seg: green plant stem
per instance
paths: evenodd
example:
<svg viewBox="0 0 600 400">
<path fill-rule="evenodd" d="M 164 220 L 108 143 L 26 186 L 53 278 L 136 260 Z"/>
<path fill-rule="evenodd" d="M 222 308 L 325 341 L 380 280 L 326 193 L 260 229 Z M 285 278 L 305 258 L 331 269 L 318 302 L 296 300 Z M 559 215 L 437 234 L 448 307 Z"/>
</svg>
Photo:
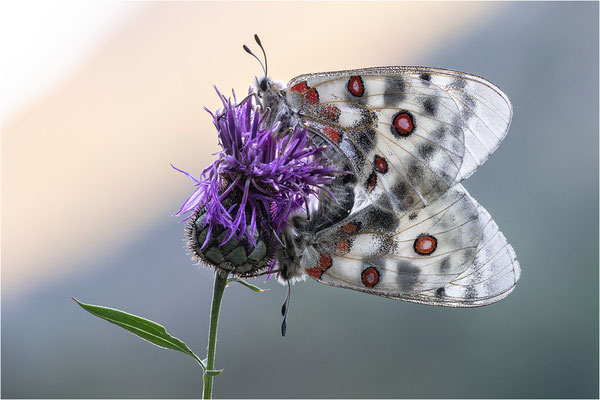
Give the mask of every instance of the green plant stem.
<svg viewBox="0 0 600 400">
<path fill-rule="evenodd" d="M 222 276 L 218 273 L 215 273 L 215 279 L 214 284 L 212 305 L 211 309 L 209 333 L 208 344 L 208 351 L 206 367 L 207 371 L 213 371 L 215 364 L 217 334 L 217 330 L 220 307 L 222 298 L 227 282 L 227 276 Z M 211 399 L 212 397 L 213 379 L 214 375 L 206 371 L 204 375 L 203 395 L 203 399 Z"/>
</svg>

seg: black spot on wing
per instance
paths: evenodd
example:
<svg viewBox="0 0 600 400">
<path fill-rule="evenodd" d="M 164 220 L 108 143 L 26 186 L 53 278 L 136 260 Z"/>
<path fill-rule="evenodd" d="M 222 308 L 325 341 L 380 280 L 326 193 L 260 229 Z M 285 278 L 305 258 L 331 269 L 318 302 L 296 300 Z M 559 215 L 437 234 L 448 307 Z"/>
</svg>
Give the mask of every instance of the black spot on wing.
<svg viewBox="0 0 600 400">
<path fill-rule="evenodd" d="M 431 81 L 431 75 L 428 73 L 421 73 L 419 76 L 419 78 L 425 81 Z"/>
<path fill-rule="evenodd" d="M 351 135 L 358 146 L 362 151 L 366 153 L 370 153 L 374 148 L 376 143 L 377 137 L 377 132 L 373 128 L 369 127 L 363 127 L 365 128 L 356 129 L 349 131 L 349 135 Z"/>
<path fill-rule="evenodd" d="M 402 77 L 395 77 L 387 80 L 384 93 L 384 105 L 387 107 L 392 107 L 397 105 L 406 98 L 406 91 L 407 85 L 405 81 Z"/>
<path fill-rule="evenodd" d="M 477 292 L 473 286 L 467 286 L 466 288 L 465 297 L 468 299 L 474 299 L 478 297 L 478 296 Z"/>
<path fill-rule="evenodd" d="M 369 211 L 365 214 L 363 222 L 366 229 L 370 229 L 378 231 L 388 232 L 396 229 L 398 225 L 398 218 L 395 214 L 381 209 L 377 207 L 370 207 Z"/>
<path fill-rule="evenodd" d="M 444 125 L 440 125 L 434 130 L 433 130 L 431 134 L 434 138 L 439 139 L 443 139 L 447 133 L 446 128 Z"/>
<path fill-rule="evenodd" d="M 376 249 L 372 249 L 378 254 L 386 255 L 390 253 L 393 249 L 395 246 L 394 240 L 387 236 L 384 236 L 378 235 L 375 241 Z"/>
<path fill-rule="evenodd" d="M 430 142 L 426 142 L 426 143 L 419 147 L 418 150 L 421 155 L 425 161 L 430 161 L 433 155 L 436 151 L 436 146 Z"/>
<path fill-rule="evenodd" d="M 439 298 L 441 298 L 445 296 L 445 288 L 443 287 L 441 287 L 435 290 L 435 296 Z"/>
<path fill-rule="evenodd" d="M 399 206 L 401 210 L 405 210 L 410 208 L 414 203 L 413 192 L 410 188 L 407 182 L 402 180 L 396 184 L 392 187 L 391 192 Z"/>
<path fill-rule="evenodd" d="M 447 257 L 442 260 L 441 261 L 439 267 L 442 272 L 443 272 L 447 271 L 450 267 L 451 266 L 450 257 Z"/>
<path fill-rule="evenodd" d="M 411 262 L 405 261 L 399 261 L 397 265 L 397 281 L 400 287 L 403 292 L 408 292 L 413 291 L 414 287 L 418 282 L 421 271 L 420 268 L 412 266 Z"/>
<path fill-rule="evenodd" d="M 400 181 L 392 188 L 392 192 L 395 196 L 399 198 L 403 198 L 407 196 L 411 193 L 410 189 L 408 185 L 405 181 Z"/>
<path fill-rule="evenodd" d="M 457 78 L 448 86 L 454 89 L 460 90 L 465 88 L 467 84 L 467 80 L 459 78 Z"/>
<path fill-rule="evenodd" d="M 423 108 L 426 114 L 433 116 L 436 114 L 438 107 L 439 103 L 439 99 L 436 97 L 427 97 L 427 98 L 423 100 L 422 105 L 423 103 Z"/>
<path fill-rule="evenodd" d="M 409 163 L 407 170 L 407 175 L 410 181 L 413 182 L 419 182 L 423 181 L 424 177 L 424 172 L 423 167 L 420 162 L 416 161 L 413 161 Z"/>
<path fill-rule="evenodd" d="M 368 126 L 373 125 L 378 121 L 378 115 L 375 111 L 369 110 L 362 108 L 361 108 L 357 110 L 361 115 L 361 119 L 357 122 L 355 126 L 356 128 L 360 128 L 364 126 Z"/>
<path fill-rule="evenodd" d="M 397 267 L 397 271 L 401 274 L 408 274 L 417 276 L 421 274 L 421 269 L 412 265 L 409 261 L 402 260 L 398 262 Z"/>
<path fill-rule="evenodd" d="M 463 102 L 470 108 L 475 108 L 476 104 L 475 100 L 474 99 L 471 95 L 465 93 L 462 97 Z"/>
<path fill-rule="evenodd" d="M 466 94 L 466 93 L 461 96 L 460 97 L 461 101 L 464 105 L 461 109 L 461 117 L 463 121 L 467 121 L 475 115 L 474 108 L 475 110 L 476 105 L 475 101 L 472 96 Z"/>
</svg>

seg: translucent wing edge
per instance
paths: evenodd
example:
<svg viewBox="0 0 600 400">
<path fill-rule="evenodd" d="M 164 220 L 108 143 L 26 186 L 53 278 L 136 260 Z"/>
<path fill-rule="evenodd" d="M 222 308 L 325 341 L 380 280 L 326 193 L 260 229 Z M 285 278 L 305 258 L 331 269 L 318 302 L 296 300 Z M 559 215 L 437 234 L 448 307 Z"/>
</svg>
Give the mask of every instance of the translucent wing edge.
<svg viewBox="0 0 600 400">
<path fill-rule="evenodd" d="M 437 75 L 456 78 L 457 77 L 463 78 L 478 82 L 489 87 L 499 94 L 506 102 L 510 109 L 512 118 L 512 104 L 506 94 L 496 85 L 483 77 L 470 73 L 447 69 L 430 67 L 414 66 L 384 66 L 380 67 L 371 67 L 356 69 L 303 74 L 295 77 L 289 81 L 287 86 L 290 87 L 301 81 L 317 77 L 336 77 L 348 75 L 373 74 L 416 75 L 414 74 L 431 73 Z"/>
<path fill-rule="evenodd" d="M 477 302 L 457 301 L 441 301 L 434 299 L 430 296 L 425 296 L 417 294 L 413 295 L 398 295 L 396 296 L 366 289 L 356 288 L 319 280 L 312 278 L 321 284 L 346 289 L 350 289 L 391 299 L 431 306 L 439 306 L 453 308 L 473 308 L 482 307 L 499 301 L 507 297 L 514 290 L 514 286 L 506 291 L 488 298 L 479 299 Z"/>
</svg>

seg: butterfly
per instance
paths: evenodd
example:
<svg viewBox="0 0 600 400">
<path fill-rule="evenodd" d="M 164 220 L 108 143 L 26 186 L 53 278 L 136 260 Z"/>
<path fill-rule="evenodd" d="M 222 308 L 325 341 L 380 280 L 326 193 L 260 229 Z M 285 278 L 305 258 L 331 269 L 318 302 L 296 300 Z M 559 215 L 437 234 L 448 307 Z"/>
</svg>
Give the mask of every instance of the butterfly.
<svg viewBox="0 0 600 400">
<path fill-rule="evenodd" d="M 323 158 L 339 169 L 352 173 L 339 175 L 309 208 L 306 215 L 293 216 L 282 236 L 282 244 L 277 251 L 279 278 L 288 283 L 308 277 L 327 285 L 350 289 L 389 298 L 430 305 L 454 307 L 472 307 L 488 305 L 504 298 L 512 292 L 520 275 L 520 267 L 513 249 L 487 211 L 459 183 L 470 176 L 496 149 L 507 133 L 512 118 L 512 107 L 508 98 L 497 86 L 476 75 L 438 68 L 393 66 L 308 74 L 293 78 L 287 85 L 270 79 L 264 66 L 264 78 L 257 78 L 256 95 L 263 108 L 269 110 L 267 125 L 279 124 L 279 132 L 307 126 L 314 146 L 326 147 Z M 287 315 L 289 296 L 281 312 Z M 261 42 L 255 34 L 256 41 L 264 53 Z M 248 48 L 244 45 L 245 50 L 259 60 Z"/>
</svg>

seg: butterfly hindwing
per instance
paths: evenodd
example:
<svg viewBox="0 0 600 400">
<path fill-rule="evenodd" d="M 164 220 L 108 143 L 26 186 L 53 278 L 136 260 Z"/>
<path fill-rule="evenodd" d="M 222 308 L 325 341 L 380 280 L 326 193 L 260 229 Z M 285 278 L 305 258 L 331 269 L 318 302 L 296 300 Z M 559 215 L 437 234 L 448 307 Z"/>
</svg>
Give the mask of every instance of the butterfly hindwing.
<svg viewBox="0 0 600 400">
<path fill-rule="evenodd" d="M 494 85 L 474 75 L 439 69 L 415 67 L 385 67 L 304 75 L 291 80 L 285 93 L 288 105 L 298 112 L 302 121 L 307 122 L 311 130 L 339 148 L 349 159 L 360 186 L 370 199 L 391 211 L 398 212 L 421 208 L 434 201 L 453 185 L 471 174 L 496 148 L 506 133 L 511 118 L 511 107 L 505 95 Z"/>
<path fill-rule="evenodd" d="M 513 249 L 489 214 L 481 205 L 477 204 L 480 222 L 482 229 L 482 235 L 473 264 L 457 278 L 440 288 L 411 294 L 407 294 L 393 297 L 401 300 L 431 305 L 454 307 L 475 307 L 488 305 L 503 299 L 512 292 L 520 276 L 520 267 Z"/>
<path fill-rule="evenodd" d="M 331 267 L 318 274 L 319 270 L 307 270 L 308 274 L 327 284 L 331 284 L 388 296 L 439 288 L 461 275 L 473 262 L 481 234 L 476 202 L 459 186 L 451 189 L 433 204 L 420 210 L 416 215 L 409 214 L 397 215 L 373 205 L 368 206 L 352 214 L 345 221 L 315 234 L 317 252 L 331 258 Z M 376 282 L 368 280 L 369 274 L 376 278 Z"/>
<path fill-rule="evenodd" d="M 520 267 L 513 249 L 487 211 L 477 203 L 480 222 L 482 226 L 482 238 L 477 251 L 473 266 L 444 288 L 444 301 L 451 302 L 462 299 L 462 303 L 468 301 L 470 305 L 477 306 L 492 303 L 506 297 L 514 288 L 520 276 Z"/>
<path fill-rule="evenodd" d="M 395 215 L 372 204 L 352 214 L 342 222 L 316 234 L 317 249 L 320 254 L 318 264 L 306 270 L 308 275 L 325 284 L 352 289 L 391 298 L 427 304 L 460 307 L 480 306 L 494 302 L 508 295 L 514 286 L 520 271 L 512 249 L 489 215 L 466 191 L 461 185 L 456 185 L 434 203 L 416 212 L 400 215 Z"/>
</svg>

